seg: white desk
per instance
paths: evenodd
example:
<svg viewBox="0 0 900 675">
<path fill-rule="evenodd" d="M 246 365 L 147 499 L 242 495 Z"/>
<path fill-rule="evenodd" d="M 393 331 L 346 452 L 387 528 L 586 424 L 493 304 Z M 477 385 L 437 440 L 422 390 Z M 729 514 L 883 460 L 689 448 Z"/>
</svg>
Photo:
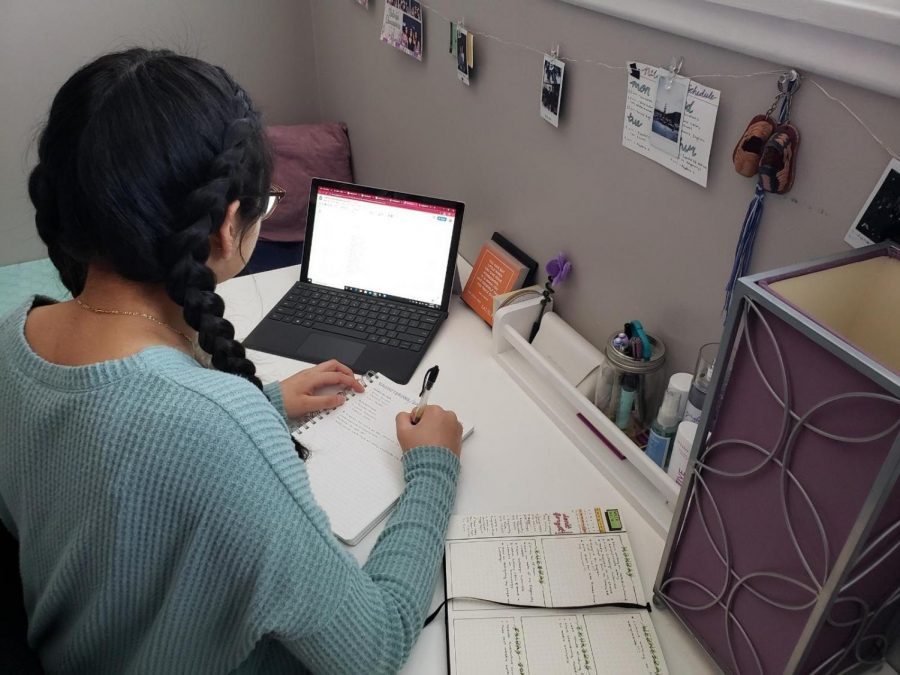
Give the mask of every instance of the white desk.
<svg viewBox="0 0 900 675">
<path fill-rule="evenodd" d="M 561 508 L 600 505 L 618 507 L 628 530 L 648 599 L 665 542 L 504 371 L 493 357 L 490 328 L 455 296 L 448 317 L 412 379 L 420 381 L 426 369 L 438 362 L 442 374 L 430 401 L 456 411 L 460 417 L 473 422 L 476 430 L 463 446 L 461 475 L 454 512 L 467 514 L 557 510 Z M 226 301 L 226 316 L 234 323 L 237 337 L 242 340 L 299 277 L 299 267 L 290 267 L 249 277 L 241 277 L 222 284 L 218 290 Z M 655 609 L 652 616 L 671 673 L 696 675 L 719 672 L 715 665 L 667 611 Z M 447 673 L 445 623 L 440 619 L 424 630 L 403 672 L 408 673 Z M 263 381 L 282 378 L 309 365 L 257 352 L 249 352 Z M 350 550 L 362 563 L 368 555 L 383 525 Z M 438 580 L 433 607 L 443 598 L 443 582 Z"/>
</svg>

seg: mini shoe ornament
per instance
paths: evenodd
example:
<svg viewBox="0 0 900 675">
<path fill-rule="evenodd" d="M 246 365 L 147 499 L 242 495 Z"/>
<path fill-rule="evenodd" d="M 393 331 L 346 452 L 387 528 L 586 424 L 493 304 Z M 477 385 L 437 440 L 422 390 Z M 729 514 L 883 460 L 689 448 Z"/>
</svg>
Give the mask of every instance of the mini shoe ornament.
<svg viewBox="0 0 900 675">
<path fill-rule="evenodd" d="M 787 193 L 792 187 L 796 173 L 796 159 L 800 141 L 799 131 L 790 123 L 777 126 L 765 146 L 758 167 L 760 182 L 765 191 L 778 194 Z"/>
<path fill-rule="evenodd" d="M 733 162 L 736 170 L 741 176 L 752 177 L 757 174 L 761 158 L 766 144 L 773 132 L 776 125 L 767 114 L 760 114 L 753 118 L 735 147 L 733 153 Z"/>
</svg>

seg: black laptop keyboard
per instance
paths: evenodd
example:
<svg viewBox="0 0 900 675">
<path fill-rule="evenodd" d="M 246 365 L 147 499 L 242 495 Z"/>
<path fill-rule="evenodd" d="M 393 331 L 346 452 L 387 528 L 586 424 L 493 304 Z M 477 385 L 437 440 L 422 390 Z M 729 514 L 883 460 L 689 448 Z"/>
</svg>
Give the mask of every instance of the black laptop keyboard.
<svg viewBox="0 0 900 675">
<path fill-rule="evenodd" d="M 349 337 L 362 339 L 390 347 L 420 352 L 441 318 L 441 313 L 431 309 L 398 304 L 349 292 L 320 288 L 297 284 L 268 315 L 270 319 Z"/>
</svg>

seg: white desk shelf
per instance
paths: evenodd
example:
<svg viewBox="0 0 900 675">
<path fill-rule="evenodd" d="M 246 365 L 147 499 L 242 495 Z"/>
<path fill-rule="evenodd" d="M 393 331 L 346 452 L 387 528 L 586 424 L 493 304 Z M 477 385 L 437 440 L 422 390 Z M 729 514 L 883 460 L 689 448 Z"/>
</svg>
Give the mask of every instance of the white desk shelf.
<svg viewBox="0 0 900 675">
<path fill-rule="evenodd" d="M 500 309 L 494 317 L 493 342 L 495 357 L 512 378 L 545 412 L 586 457 L 608 478 L 663 537 L 667 534 L 679 488 L 636 444 L 581 393 L 565 379 L 552 363 L 527 342 L 527 336 L 539 311 L 540 297 Z M 579 414 L 594 427 L 596 434 L 580 419 Z"/>
</svg>

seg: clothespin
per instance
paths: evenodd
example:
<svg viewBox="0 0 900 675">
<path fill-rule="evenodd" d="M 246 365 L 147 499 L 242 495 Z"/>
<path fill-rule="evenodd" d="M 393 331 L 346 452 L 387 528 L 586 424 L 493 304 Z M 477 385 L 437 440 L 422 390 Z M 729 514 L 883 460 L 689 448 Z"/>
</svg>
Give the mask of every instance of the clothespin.
<svg viewBox="0 0 900 675">
<path fill-rule="evenodd" d="M 672 57 L 668 70 L 662 69 L 668 74 L 664 76 L 665 86 L 666 90 L 670 90 L 675 77 L 679 75 L 684 61 L 683 55 L 678 57 Z"/>
<path fill-rule="evenodd" d="M 550 55 L 554 60 L 558 60 L 559 59 L 560 47 L 558 42 L 555 47 L 550 50 Z"/>
</svg>

